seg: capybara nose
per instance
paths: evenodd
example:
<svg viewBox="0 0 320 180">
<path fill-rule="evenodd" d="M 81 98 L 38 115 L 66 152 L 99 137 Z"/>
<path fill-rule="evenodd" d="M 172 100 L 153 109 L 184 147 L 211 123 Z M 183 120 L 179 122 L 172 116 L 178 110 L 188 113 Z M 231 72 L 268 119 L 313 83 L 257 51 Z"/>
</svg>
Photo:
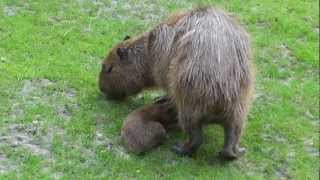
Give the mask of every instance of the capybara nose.
<svg viewBox="0 0 320 180">
<path fill-rule="evenodd" d="M 100 86 L 100 90 L 105 97 L 109 100 L 115 100 L 120 101 L 125 99 L 126 95 L 125 93 L 117 92 L 112 91 L 108 90 L 102 86 Z"/>
</svg>

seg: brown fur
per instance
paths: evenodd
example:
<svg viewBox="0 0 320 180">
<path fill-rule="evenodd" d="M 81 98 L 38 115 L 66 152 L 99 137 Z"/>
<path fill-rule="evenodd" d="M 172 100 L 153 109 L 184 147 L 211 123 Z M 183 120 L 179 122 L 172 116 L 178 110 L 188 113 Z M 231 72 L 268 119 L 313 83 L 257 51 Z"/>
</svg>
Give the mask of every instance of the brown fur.
<svg viewBox="0 0 320 180">
<path fill-rule="evenodd" d="M 243 149 L 238 146 L 249 108 L 253 79 L 249 36 L 243 28 L 230 16 L 217 8 L 198 8 L 172 17 L 149 32 L 139 37 L 121 42 L 112 49 L 104 62 L 100 77 L 100 89 L 107 95 L 113 97 L 124 97 L 136 94 L 142 90 L 151 87 L 164 89 L 175 104 L 178 114 L 179 124 L 189 137 L 185 142 L 179 145 L 173 146 L 173 150 L 180 154 L 191 155 L 202 144 L 202 125 L 204 121 L 222 124 L 225 130 L 225 143 L 221 154 L 229 158 L 234 158 L 242 154 Z M 106 69 L 113 67 L 112 72 L 107 73 Z"/>
<path fill-rule="evenodd" d="M 130 113 L 127 117 L 124 123 L 123 127 L 121 131 L 121 137 L 123 142 L 129 151 L 134 153 L 139 154 L 146 152 L 159 145 L 166 139 L 166 133 L 168 129 L 176 123 L 176 114 L 172 107 L 172 104 L 165 102 L 161 102 L 150 105 L 146 105 Z"/>
</svg>

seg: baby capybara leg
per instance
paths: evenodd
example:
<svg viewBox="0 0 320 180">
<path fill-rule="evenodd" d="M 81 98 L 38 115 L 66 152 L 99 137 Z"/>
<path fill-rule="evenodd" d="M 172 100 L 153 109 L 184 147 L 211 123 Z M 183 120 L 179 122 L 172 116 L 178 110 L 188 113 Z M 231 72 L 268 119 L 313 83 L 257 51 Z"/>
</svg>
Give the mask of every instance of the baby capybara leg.
<svg viewBox="0 0 320 180">
<path fill-rule="evenodd" d="M 243 155 L 245 152 L 245 148 L 240 147 L 239 143 L 243 129 L 244 124 L 243 119 L 244 119 L 244 115 L 239 114 L 237 115 L 239 116 L 235 115 L 226 120 L 225 124 L 224 125 L 224 145 L 223 149 L 220 153 L 224 158 L 233 159 Z"/>
<path fill-rule="evenodd" d="M 200 117 L 190 116 L 186 116 L 186 114 L 181 114 L 181 116 L 179 112 L 179 118 L 180 124 L 182 127 L 185 133 L 187 134 L 188 138 L 183 142 L 178 143 L 172 146 L 172 150 L 178 154 L 181 155 L 185 155 L 190 156 L 195 152 L 196 152 L 202 143 L 202 129 L 200 121 Z"/>
</svg>

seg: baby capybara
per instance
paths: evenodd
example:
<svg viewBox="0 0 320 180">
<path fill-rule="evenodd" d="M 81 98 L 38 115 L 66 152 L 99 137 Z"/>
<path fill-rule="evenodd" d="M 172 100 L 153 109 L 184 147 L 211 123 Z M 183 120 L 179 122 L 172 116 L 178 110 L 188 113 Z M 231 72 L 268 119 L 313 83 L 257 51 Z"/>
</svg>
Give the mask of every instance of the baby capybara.
<svg viewBox="0 0 320 180">
<path fill-rule="evenodd" d="M 249 107 L 253 82 L 249 36 L 236 20 L 219 9 L 209 7 L 207 8 L 199 8 L 174 15 L 150 31 L 145 33 L 138 37 L 126 39 L 118 44 L 110 51 L 103 64 L 99 80 L 100 89 L 110 98 L 121 99 L 138 93 L 147 88 L 160 88 L 165 90 L 176 106 L 179 125 L 188 136 L 187 140 L 171 147 L 177 154 L 190 155 L 197 150 L 202 143 L 202 127 L 205 121 L 220 124 L 224 129 L 224 147 L 220 154 L 227 158 L 235 158 L 244 153 L 244 148 L 240 148 L 239 144 Z"/>
<path fill-rule="evenodd" d="M 146 152 L 159 145 L 166 139 L 167 135 L 167 130 L 172 127 L 177 123 L 176 118 L 176 113 L 171 103 L 163 99 L 159 99 L 153 105 L 147 105 L 137 109 L 132 112 L 127 116 L 121 131 L 121 137 L 122 141 L 129 151 L 134 153 L 139 154 Z"/>
</svg>

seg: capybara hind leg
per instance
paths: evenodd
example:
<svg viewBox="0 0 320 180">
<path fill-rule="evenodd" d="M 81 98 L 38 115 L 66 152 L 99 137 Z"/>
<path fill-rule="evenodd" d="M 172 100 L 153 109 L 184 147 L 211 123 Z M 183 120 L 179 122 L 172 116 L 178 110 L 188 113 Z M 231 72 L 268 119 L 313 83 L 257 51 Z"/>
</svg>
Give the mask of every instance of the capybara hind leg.
<svg viewBox="0 0 320 180">
<path fill-rule="evenodd" d="M 185 117 L 186 113 L 179 113 L 179 118 L 180 124 L 182 127 L 185 133 L 187 134 L 188 138 L 185 142 L 179 143 L 176 144 L 172 146 L 172 150 L 178 154 L 183 155 L 191 156 L 194 152 L 196 152 L 199 147 L 202 143 L 202 129 L 200 121 L 200 118 L 196 118 L 195 116 L 191 116 Z M 190 118 L 193 117 L 193 119 Z"/>
<path fill-rule="evenodd" d="M 223 149 L 220 153 L 224 158 L 233 159 L 234 159 L 241 156 L 245 153 L 245 148 L 241 148 L 239 145 L 239 143 L 241 136 L 243 128 L 243 121 L 239 119 L 235 120 L 232 120 L 227 122 L 224 126 L 224 145 Z"/>
</svg>

